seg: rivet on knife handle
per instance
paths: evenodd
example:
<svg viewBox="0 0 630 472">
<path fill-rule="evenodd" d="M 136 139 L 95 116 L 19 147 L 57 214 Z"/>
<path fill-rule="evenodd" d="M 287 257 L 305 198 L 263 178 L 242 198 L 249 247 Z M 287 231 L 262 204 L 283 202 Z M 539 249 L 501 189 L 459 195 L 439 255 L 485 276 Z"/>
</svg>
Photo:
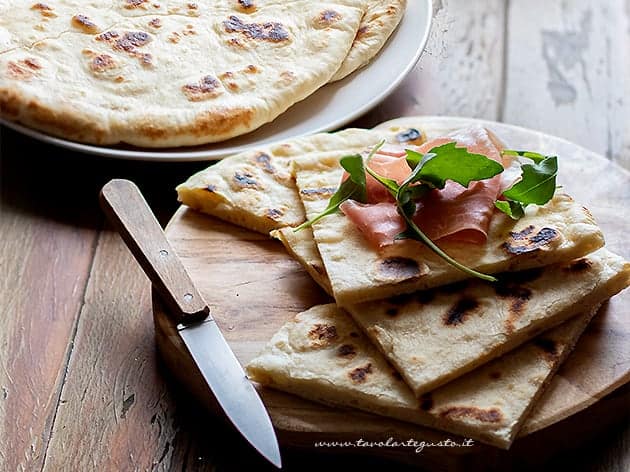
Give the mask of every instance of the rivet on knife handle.
<svg viewBox="0 0 630 472">
<path fill-rule="evenodd" d="M 102 188 L 100 196 L 101 205 L 108 218 L 119 232 L 151 281 L 169 307 L 172 316 L 180 323 L 188 323 L 206 318 L 209 314 L 209 308 L 192 282 L 182 263 L 171 247 L 163 231 L 137 186 L 131 180 L 113 179 Z"/>
</svg>

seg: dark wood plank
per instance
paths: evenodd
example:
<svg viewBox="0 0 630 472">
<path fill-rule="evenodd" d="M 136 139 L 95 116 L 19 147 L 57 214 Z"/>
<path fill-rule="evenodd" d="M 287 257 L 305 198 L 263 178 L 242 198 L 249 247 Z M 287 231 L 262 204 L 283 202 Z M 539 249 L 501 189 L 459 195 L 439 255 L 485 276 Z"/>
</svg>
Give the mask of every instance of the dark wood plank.
<svg viewBox="0 0 630 472">
<path fill-rule="evenodd" d="M 2 152 L 2 195 L 0 211 L 0 347 L 0 470 L 36 470 L 42 467 L 51 426 L 54 419 L 67 361 L 93 254 L 97 233 L 95 229 L 81 225 L 75 225 L 53 219 L 32 210 L 41 204 L 44 208 L 42 190 L 29 184 L 38 182 L 32 171 L 25 175 L 23 167 L 11 165 L 3 141 Z"/>
</svg>

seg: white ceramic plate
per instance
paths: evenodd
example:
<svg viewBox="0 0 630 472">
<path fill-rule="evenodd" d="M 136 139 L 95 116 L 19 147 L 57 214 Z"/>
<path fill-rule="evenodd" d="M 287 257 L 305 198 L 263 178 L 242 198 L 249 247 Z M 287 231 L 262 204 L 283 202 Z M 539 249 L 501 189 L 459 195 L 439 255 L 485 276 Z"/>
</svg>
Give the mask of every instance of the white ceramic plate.
<svg viewBox="0 0 630 472">
<path fill-rule="evenodd" d="M 338 82 L 326 85 L 306 99 L 294 105 L 273 121 L 248 134 L 219 143 L 183 148 L 151 149 L 128 146 L 98 146 L 78 143 L 54 137 L 18 124 L 1 120 L 1 123 L 19 132 L 42 141 L 84 153 L 116 158 L 153 161 L 193 161 L 214 160 L 264 144 L 319 132 L 334 130 L 358 117 L 385 99 L 415 66 L 427 41 L 432 17 L 432 0 L 411 0 L 400 24 L 380 53 L 369 65 Z"/>
</svg>

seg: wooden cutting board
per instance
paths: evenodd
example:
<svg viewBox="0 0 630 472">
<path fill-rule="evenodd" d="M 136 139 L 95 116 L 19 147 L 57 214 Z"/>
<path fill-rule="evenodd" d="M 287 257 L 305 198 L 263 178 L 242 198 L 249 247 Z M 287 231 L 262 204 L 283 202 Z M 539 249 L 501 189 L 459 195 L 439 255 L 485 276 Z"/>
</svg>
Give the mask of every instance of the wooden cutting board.
<svg viewBox="0 0 630 472">
<path fill-rule="evenodd" d="M 256 355 L 277 330 L 297 313 L 329 299 L 297 263 L 288 256 L 280 243 L 267 237 L 181 207 L 172 218 L 166 230 L 168 238 L 210 306 L 213 315 L 239 360 L 245 364 Z M 601 156 L 564 140 L 531 130 L 498 123 L 459 118 L 414 117 L 409 124 L 440 134 L 474 123 L 481 123 L 496 133 L 510 148 L 532 150 L 560 156 L 559 184 L 578 201 L 587 206 L 603 229 L 609 248 L 630 260 L 630 173 Z M 591 405 L 630 379 L 630 290 L 626 290 L 605 305 L 586 331 L 569 359 L 555 377 L 523 428 L 522 437 L 560 421 Z M 313 447 L 316 440 L 385 439 L 389 438 L 435 441 L 453 436 L 425 428 L 359 412 L 329 408 L 283 393 L 261 388 L 261 393 L 283 445 Z M 154 307 L 157 341 L 164 358 L 176 376 L 206 403 L 213 407 L 206 388 L 158 299 L 154 295 Z M 453 466 L 463 457 L 497 452 L 488 446 L 477 445 L 473 448 L 432 449 L 421 455 L 410 454 L 408 450 L 366 450 L 361 452 L 380 453 L 429 465 Z M 513 449 L 528 449 L 528 437 L 516 440 Z M 602 425 L 600 410 L 597 417 L 587 421 L 594 429 Z"/>
</svg>

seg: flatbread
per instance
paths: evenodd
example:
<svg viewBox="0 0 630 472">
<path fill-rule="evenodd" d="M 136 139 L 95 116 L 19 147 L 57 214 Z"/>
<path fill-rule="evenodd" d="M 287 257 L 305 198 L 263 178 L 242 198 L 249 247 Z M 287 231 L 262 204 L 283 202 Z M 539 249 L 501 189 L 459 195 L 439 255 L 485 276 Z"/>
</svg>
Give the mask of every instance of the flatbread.
<svg viewBox="0 0 630 472">
<path fill-rule="evenodd" d="M 499 274 L 500 283 L 495 285 L 479 281 L 466 281 L 428 291 L 345 307 L 358 324 L 399 371 L 418 395 L 445 383 L 528 340 L 538 333 L 567 319 L 574 311 L 574 305 L 586 305 L 600 303 L 630 284 L 630 264 L 604 248 L 572 262 L 511 274 Z M 308 234 L 294 233 L 290 227 L 273 233 L 288 249 L 290 254 L 301 263 L 319 285 L 330 294 L 332 290 L 318 253 Z M 460 347 L 456 350 L 451 349 L 454 344 Z"/>
<path fill-rule="evenodd" d="M 419 242 L 408 240 L 398 242 L 379 251 L 374 248 L 350 220 L 340 212 L 323 218 L 313 225 L 314 236 L 331 284 L 335 299 L 340 306 L 344 306 L 443 285 L 467 278 L 467 274 L 449 264 Z M 486 244 L 480 245 L 450 242 L 438 244 L 446 253 L 465 265 L 486 273 L 494 273 L 532 268 L 577 258 L 604 246 L 604 236 L 588 211 L 567 195 L 558 194 L 546 206 L 528 206 L 525 217 L 516 221 L 497 211 L 492 219 Z M 297 187 L 308 219 L 312 219 L 326 208 L 330 195 L 322 189 L 336 189 L 341 181 L 343 170 L 338 161 L 325 156 L 311 155 L 295 159 L 294 166 Z"/>
<path fill-rule="evenodd" d="M 366 65 L 377 55 L 400 22 L 406 9 L 407 0 L 369 0 L 366 12 L 362 20 L 357 33 L 347 57 L 330 82 L 341 80 L 358 69 Z"/>
<path fill-rule="evenodd" d="M 384 139 L 394 143 L 406 138 L 404 133 L 358 129 L 347 129 L 336 133 L 322 133 L 238 154 L 227 158 L 194 175 L 177 187 L 178 197 L 183 204 L 195 209 L 249 229 L 267 234 L 274 229 L 298 225 L 304 221 L 304 211 L 290 170 L 291 162 L 299 156 L 322 155 L 337 161 L 345 155 L 360 152 Z"/>
<path fill-rule="evenodd" d="M 274 335 L 261 354 L 249 363 L 246 370 L 252 379 L 267 386 L 290 392 L 308 399 L 334 406 L 358 408 L 366 411 L 444 430 L 503 448 L 508 448 L 517 434 L 530 410 L 559 366 L 569 353 L 596 309 L 581 307 L 582 311 L 569 321 L 514 351 L 418 399 L 346 313 L 333 304 L 316 306 L 290 320 Z"/>
<path fill-rule="evenodd" d="M 239 2 L 234 0 L 185 2 L 181 1 L 114 0 L 109 2 L 80 2 L 69 0 L 53 0 L 42 3 L 5 0 L 0 3 L 0 112 L 2 117 L 69 139 L 98 144 L 128 143 L 148 147 L 182 146 L 221 141 L 250 131 L 270 121 L 329 81 L 344 61 L 354 41 L 368 0 L 330 0 L 314 2 L 308 0 Z"/>
</svg>

